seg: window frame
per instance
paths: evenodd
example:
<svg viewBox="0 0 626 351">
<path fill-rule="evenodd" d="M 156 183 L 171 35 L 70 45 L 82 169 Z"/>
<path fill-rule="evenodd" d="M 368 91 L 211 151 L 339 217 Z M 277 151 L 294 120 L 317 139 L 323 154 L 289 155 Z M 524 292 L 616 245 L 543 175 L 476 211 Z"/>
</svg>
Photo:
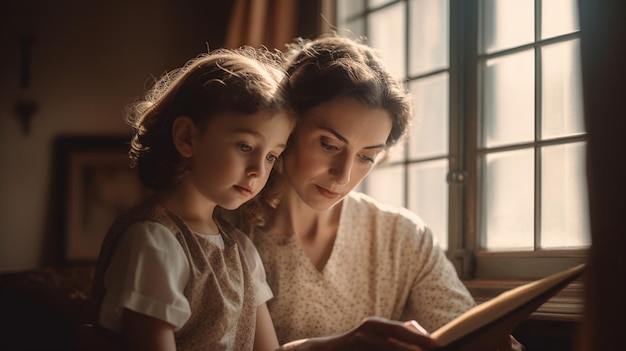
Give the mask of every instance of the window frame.
<svg viewBox="0 0 626 351">
<path fill-rule="evenodd" d="M 511 288 L 571 267 L 586 262 L 589 249 L 516 251 L 487 252 L 479 249 L 480 182 L 479 177 L 481 169 L 479 164 L 481 149 L 479 144 L 480 112 L 480 60 L 521 49 L 520 47 L 483 55 L 479 51 L 479 0 L 449 0 L 449 60 L 447 70 L 449 74 L 449 111 L 448 186 L 448 247 L 446 253 L 477 302 L 483 302 Z M 582 309 L 582 281 L 578 280 L 564 289 L 534 313 L 532 318 L 570 320 L 580 316 Z M 367 37 L 367 16 L 373 12 L 400 2 L 405 2 L 407 21 L 410 13 L 410 0 L 391 0 L 378 7 L 367 9 L 367 0 L 363 0 L 365 9 L 354 16 L 363 18 L 363 32 Z M 546 44 L 564 41 L 574 37 L 580 38 L 580 30 L 575 33 L 542 40 L 537 39 L 540 23 L 535 23 L 535 41 L 523 47 L 534 47 L 536 64 L 538 59 L 537 48 Z M 323 0 L 323 15 L 322 33 L 333 30 L 327 23 L 338 24 L 333 0 Z M 535 155 L 541 151 L 536 145 L 549 145 L 572 141 L 587 141 L 586 134 L 546 140 L 533 140 Z M 535 79 L 535 114 L 541 107 L 541 82 Z M 410 77 L 405 73 L 404 82 L 408 87 L 408 81 L 436 73 L 431 72 L 417 77 Z M 408 72 L 410 50 L 406 49 L 405 71 Z M 540 209 L 536 198 L 534 208 L 536 218 Z M 535 15 L 540 7 L 541 0 L 535 0 Z M 535 196 L 539 196 L 541 189 L 535 185 Z M 409 164 L 405 158 L 404 165 L 406 175 Z M 536 167 L 540 167 L 540 160 L 535 156 Z M 534 174 L 541 174 L 541 169 L 537 168 Z M 407 176 L 403 181 L 407 190 Z M 540 65 L 535 67 L 535 71 L 542 69 Z M 403 202 L 408 203 L 406 193 Z M 410 39 L 408 34 L 406 48 Z"/>
</svg>

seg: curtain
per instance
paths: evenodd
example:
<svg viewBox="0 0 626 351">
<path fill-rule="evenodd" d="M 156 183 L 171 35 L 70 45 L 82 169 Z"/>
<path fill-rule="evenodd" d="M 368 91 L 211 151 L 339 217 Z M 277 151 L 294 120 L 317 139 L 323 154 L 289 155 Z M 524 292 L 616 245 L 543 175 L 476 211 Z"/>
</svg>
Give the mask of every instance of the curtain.
<svg viewBox="0 0 626 351">
<path fill-rule="evenodd" d="M 226 38 L 226 46 L 230 48 L 235 48 L 244 45 L 255 47 L 265 46 L 272 51 L 276 49 L 284 51 L 286 43 L 291 42 L 295 36 L 295 27 L 297 12 L 297 0 L 235 0 Z"/>
</svg>

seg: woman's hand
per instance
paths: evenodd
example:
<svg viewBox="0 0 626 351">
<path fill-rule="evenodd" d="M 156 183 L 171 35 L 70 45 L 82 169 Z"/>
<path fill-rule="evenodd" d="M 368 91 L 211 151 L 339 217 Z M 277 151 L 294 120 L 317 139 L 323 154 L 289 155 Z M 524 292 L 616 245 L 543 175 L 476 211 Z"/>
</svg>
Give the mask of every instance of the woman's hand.
<svg viewBox="0 0 626 351">
<path fill-rule="evenodd" d="M 335 336 L 314 338 L 295 341 L 284 345 L 280 350 L 325 350 L 329 351 L 340 350 L 354 350 L 363 351 L 374 350 L 423 351 L 435 347 L 434 341 L 429 337 L 427 332 L 415 321 L 411 321 L 403 323 L 382 318 L 371 317 L 364 320 L 360 325 L 348 332 Z"/>
</svg>

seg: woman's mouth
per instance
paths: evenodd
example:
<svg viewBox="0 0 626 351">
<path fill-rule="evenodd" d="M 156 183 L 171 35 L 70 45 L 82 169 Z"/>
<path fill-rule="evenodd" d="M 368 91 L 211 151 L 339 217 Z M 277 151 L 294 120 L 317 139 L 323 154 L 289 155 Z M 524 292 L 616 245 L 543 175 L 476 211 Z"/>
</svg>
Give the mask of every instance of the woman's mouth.
<svg viewBox="0 0 626 351">
<path fill-rule="evenodd" d="M 327 198 L 332 200 L 336 199 L 339 195 L 339 193 L 335 192 L 333 192 L 323 187 L 316 185 L 316 187 L 319 193 L 323 196 Z"/>
</svg>

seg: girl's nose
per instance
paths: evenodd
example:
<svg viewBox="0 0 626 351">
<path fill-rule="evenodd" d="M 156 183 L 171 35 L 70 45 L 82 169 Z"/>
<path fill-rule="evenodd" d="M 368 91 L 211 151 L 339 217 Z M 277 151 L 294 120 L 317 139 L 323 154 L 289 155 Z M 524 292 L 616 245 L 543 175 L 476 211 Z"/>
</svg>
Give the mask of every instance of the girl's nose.
<svg viewBox="0 0 626 351">
<path fill-rule="evenodd" d="M 266 163 L 265 156 L 257 156 L 250 158 L 250 161 L 246 169 L 246 175 L 250 177 L 263 177 L 267 171 L 266 167 L 267 167 Z"/>
</svg>

